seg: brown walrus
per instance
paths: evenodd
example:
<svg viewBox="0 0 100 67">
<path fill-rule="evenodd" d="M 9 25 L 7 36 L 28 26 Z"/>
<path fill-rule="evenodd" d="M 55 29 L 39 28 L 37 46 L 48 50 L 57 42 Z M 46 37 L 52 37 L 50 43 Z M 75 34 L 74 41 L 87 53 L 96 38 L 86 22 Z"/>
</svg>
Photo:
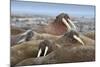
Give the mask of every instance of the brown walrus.
<svg viewBox="0 0 100 67">
<path fill-rule="evenodd" d="M 82 46 L 94 45 L 95 43 L 96 42 L 92 39 L 88 37 L 87 37 L 80 33 L 76 31 L 72 30 L 70 32 L 66 32 L 63 36 L 62 34 L 62 37 L 61 37 L 57 40 L 54 41 L 62 46 L 68 46 L 66 47 L 71 46 L 75 46 L 84 45 Z"/>
<path fill-rule="evenodd" d="M 45 50 L 45 46 L 49 47 L 46 53 L 44 54 L 47 55 L 48 54 L 57 48 L 58 47 L 54 44 L 53 43 L 52 41 L 48 40 L 30 40 L 32 41 L 25 42 L 18 45 L 12 46 L 11 49 L 11 66 L 13 66 L 23 60 L 28 58 L 35 57 L 39 57 L 38 53 L 41 48 L 42 48 L 42 52 L 43 51 Z M 40 55 L 41 56 L 45 53 L 41 52 Z"/>
<path fill-rule="evenodd" d="M 31 39 L 34 34 L 32 31 L 33 30 L 28 30 L 24 32 L 17 35 L 11 35 L 11 46 L 21 43 L 27 41 L 31 40 Z"/>
<path fill-rule="evenodd" d="M 60 48 L 63 47 L 72 47 L 76 46 L 74 47 L 79 46 L 89 46 L 93 45 L 91 46 L 95 45 L 95 44 L 94 40 L 91 39 L 81 34 L 80 33 L 73 30 L 72 30 L 68 32 L 67 32 L 63 35 L 58 38 L 59 39 L 52 41 L 54 42 L 53 45 L 45 44 L 47 45 L 44 44 L 39 46 L 43 46 L 41 47 L 40 48 L 38 54 L 40 58 L 40 54 L 43 52 L 44 52 L 44 56 L 45 56 L 47 52 L 50 48 L 49 47 L 55 45 Z M 49 45 L 50 46 L 48 46 L 48 45 Z M 56 47 L 56 49 L 57 49 L 57 48 Z"/>
</svg>

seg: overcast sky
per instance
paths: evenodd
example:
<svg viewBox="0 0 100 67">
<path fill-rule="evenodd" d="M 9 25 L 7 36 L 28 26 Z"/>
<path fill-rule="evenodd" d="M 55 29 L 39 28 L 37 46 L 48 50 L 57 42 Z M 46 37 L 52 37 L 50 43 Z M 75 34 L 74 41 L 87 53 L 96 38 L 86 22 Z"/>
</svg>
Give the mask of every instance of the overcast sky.
<svg viewBox="0 0 100 67">
<path fill-rule="evenodd" d="M 23 13 L 30 14 L 40 14 L 54 16 L 58 15 L 58 14 L 63 12 L 66 13 L 71 14 L 69 15 L 81 16 L 94 17 L 95 15 L 95 6 L 85 5 L 78 5 L 66 4 L 62 4 L 48 3 L 33 2 L 16 1 L 11 1 L 11 12 L 14 13 L 21 13 L 25 14 Z"/>
</svg>

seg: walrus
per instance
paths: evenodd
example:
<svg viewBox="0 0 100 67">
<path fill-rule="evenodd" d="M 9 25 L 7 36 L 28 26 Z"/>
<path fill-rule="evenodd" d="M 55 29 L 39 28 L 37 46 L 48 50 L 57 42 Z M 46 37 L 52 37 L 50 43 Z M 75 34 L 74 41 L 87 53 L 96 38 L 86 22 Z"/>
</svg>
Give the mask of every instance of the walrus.
<svg viewBox="0 0 100 67">
<path fill-rule="evenodd" d="M 43 46 L 42 47 L 41 45 L 39 49 L 39 43 L 38 41 L 31 41 L 30 43 L 29 41 L 27 45 L 26 43 L 24 44 L 22 45 L 24 46 L 20 45 L 16 48 L 12 47 L 11 51 L 13 52 L 11 52 L 12 56 L 12 61 L 13 59 L 12 64 L 16 65 L 14 64 L 16 64 L 20 61 L 24 60 L 25 59 L 30 58 L 35 56 L 35 59 L 37 57 L 41 57 L 41 53 L 43 57 L 47 56 L 49 53 L 47 53 L 49 49 L 51 49 L 51 47 L 49 48 L 48 45 L 49 47 L 48 43 L 51 43 L 47 41 L 48 42 L 47 45 L 45 45 L 45 41 L 43 45 L 42 43 Z M 70 48 L 70 49 L 74 47 L 79 47 L 84 46 L 82 47 L 94 46 L 95 43 L 93 42 L 95 41 L 83 35 L 76 31 L 72 30 L 68 32 L 67 32 L 59 38 L 57 40 L 53 41 L 52 40 L 53 44 L 50 44 L 50 46 L 56 45 L 58 47 L 53 50 L 53 51 L 58 49 L 59 48 L 67 48 L 65 49 Z M 17 54 L 19 50 L 19 54 L 20 53 L 22 52 L 22 56 L 21 53 L 20 55 L 16 55 L 16 52 Z M 36 43 L 36 46 L 34 46 L 34 42 Z M 40 50 L 41 47 L 42 48 L 43 47 L 43 51 L 42 49 Z M 22 60 L 17 59 L 20 58 Z M 51 54 L 52 51 L 50 51 Z M 34 52 L 35 55 L 33 55 Z M 29 56 L 31 57 L 26 57 Z M 17 56 L 18 58 L 16 58 Z M 22 47 L 19 47 L 20 46 Z M 30 47 L 32 48 L 29 48 Z M 16 61 L 17 60 L 17 63 Z"/>
<path fill-rule="evenodd" d="M 77 46 L 81 45 L 85 46 L 90 45 L 94 45 L 95 43 L 96 42 L 92 39 L 88 37 L 87 37 L 79 32 L 74 30 L 70 30 L 72 31 L 67 32 L 61 37 L 58 39 L 54 41 L 62 46 L 68 46 L 66 47 L 73 46 Z"/>
<path fill-rule="evenodd" d="M 21 43 L 26 41 L 30 41 L 32 37 L 34 34 L 32 31 L 33 30 L 28 30 L 24 32 L 17 35 L 11 35 L 11 46 Z"/>
<path fill-rule="evenodd" d="M 44 56 L 44 52 L 43 54 L 44 50 L 45 52 L 45 46 L 49 47 L 48 48 L 47 52 L 45 54 L 46 55 L 55 50 L 57 50 L 55 49 L 59 47 L 57 46 L 50 40 L 30 40 L 32 41 L 25 42 L 18 45 L 12 46 L 11 49 L 11 66 L 13 66 L 19 62 L 25 59 L 33 57 L 36 58 L 34 57 L 39 57 L 39 51 L 41 48 L 43 52 L 42 53 L 41 51 L 40 56 Z"/>
<path fill-rule="evenodd" d="M 89 46 L 89 45 L 94 45 L 95 44 L 95 41 L 85 36 L 83 34 L 80 34 L 79 32 L 72 30 L 70 32 L 67 32 L 65 34 L 59 37 L 58 39 L 53 41 L 56 46 L 58 46 L 60 49 L 61 47 L 74 47 L 75 46 L 76 47 L 76 46 L 81 46 L 82 45 L 82 46 Z M 47 44 L 45 45 L 45 44 L 41 45 L 42 46 L 41 49 L 39 50 L 38 54 L 40 58 L 40 55 L 42 52 L 46 52 L 46 53 L 44 53 L 44 57 L 49 49 L 51 49 L 49 48 L 50 46 L 52 46 L 52 45 Z M 42 51 L 43 48 L 43 51 Z M 48 47 L 49 46 L 49 47 Z M 57 49 L 57 48 L 56 48 Z"/>
</svg>

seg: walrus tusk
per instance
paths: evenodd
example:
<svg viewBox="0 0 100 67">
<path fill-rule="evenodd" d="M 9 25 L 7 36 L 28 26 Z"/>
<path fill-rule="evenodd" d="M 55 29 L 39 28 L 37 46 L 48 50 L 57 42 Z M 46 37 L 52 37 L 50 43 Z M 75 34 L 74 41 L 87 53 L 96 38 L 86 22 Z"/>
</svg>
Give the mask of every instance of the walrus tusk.
<svg viewBox="0 0 100 67">
<path fill-rule="evenodd" d="M 78 37 L 75 35 L 72 36 L 84 46 L 84 42 Z"/>
<path fill-rule="evenodd" d="M 17 44 L 21 43 L 25 41 L 25 38 L 22 39 L 17 42 Z"/>
<path fill-rule="evenodd" d="M 71 27 L 65 19 L 66 18 L 62 18 L 63 23 L 67 26 L 69 32 L 71 29 Z"/>
<path fill-rule="evenodd" d="M 69 19 L 68 20 L 74 29 L 76 29 L 76 27 L 74 23 Z"/>
<path fill-rule="evenodd" d="M 46 46 L 45 49 L 44 56 L 46 56 L 48 50 L 48 46 Z"/>
<path fill-rule="evenodd" d="M 37 57 L 41 57 L 40 56 L 42 52 L 42 51 L 43 50 L 39 49 Z"/>
</svg>

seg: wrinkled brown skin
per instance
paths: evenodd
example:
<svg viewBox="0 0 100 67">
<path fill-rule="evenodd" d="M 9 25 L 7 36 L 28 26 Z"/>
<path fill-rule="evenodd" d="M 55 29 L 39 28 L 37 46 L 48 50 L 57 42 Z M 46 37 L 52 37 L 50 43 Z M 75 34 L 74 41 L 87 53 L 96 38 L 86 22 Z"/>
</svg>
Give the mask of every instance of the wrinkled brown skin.
<svg viewBox="0 0 100 67">
<path fill-rule="evenodd" d="M 86 36 L 94 40 L 95 40 L 95 32 L 88 32 L 84 34 Z"/>
<path fill-rule="evenodd" d="M 81 40 L 82 39 L 85 44 L 85 46 L 91 45 L 95 45 L 95 40 L 92 39 L 83 35 L 80 35 Z"/>
<path fill-rule="evenodd" d="M 38 45 L 40 41 L 35 41 L 37 42 L 33 41 L 28 41 L 30 42 L 25 42 L 21 44 L 16 45 L 11 47 L 11 65 L 13 66 L 20 61 L 22 61 L 22 60 L 27 58 L 36 57 L 38 50 Z"/>
<path fill-rule="evenodd" d="M 57 48 L 58 47 L 54 44 L 53 43 L 52 41 L 46 40 L 35 40 L 33 41 L 32 39 L 32 41 L 21 43 L 23 44 L 16 45 L 12 47 L 11 48 L 11 65 L 13 66 L 23 60 L 29 58 L 33 57 L 37 57 L 38 52 L 39 50 L 39 46 L 43 45 L 44 44 L 50 45 L 49 46 L 48 45 L 49 49 L 47 53 L 48 54 Z"/>
<path fill-rule="evenodd" d="M 11 37 L 10 35 L 11 43 L 10 41 L 11 45 L 11 46 L 16 45 L 18 41 L 17 38 L 21 36 L 19 35 L 24 32 L 25 32 L 25 30 L 21 28 L 17 27 L 11 26 Z"/>
<path fill-rule="evenodd" d="M 13 46 L 17 44 L 19 40 L 18 38 L 22 37 L 19 35 L 21 34 L 17 35 L 11 35 L 11 39 L 10 37 L 11 41 L 10 39 L 11 43 L 10 41 L 11 45 L 12 46 Z"/>
<path fill-rule="evenodd" d="M 54 42 L 62 45 L 63 44 L 64 45 L 68 44 L 66 45 L 70 45 L 74 43 L 75 47 L 77 45 L 81 45 L 78 41 L 74 41 L 73 42 L 72 37 L 69 37 L 64 34 L 65 36 L 62 35 L 58 36 L 53 35 L 49 34 L 41 34 L 34 32 L 34 36 L 31 38 L 34 40 L 41 40 L 46 39 L 54 41 Z M 95 43 L 96 42 L 92 39 L 82 34 L 81 34 L 78 32 L 80 38 L 85 44 L 86 45 L 90 45 Z"/>
<path fill-rule="evenodd" d="M 62 36 L 51 35 L 53 34 L 42 33 L 38 33 L 34 31 L 33 30 L 34 36 L 33 35 L 32 40 L 44 40 L 45 39 L 54 41 L 55 40 L 56 40 Z"/>
<path fill-rule="evenodd" d="M 38 58 L 30 58 L 23 61 L 17 64 L 18 65 L 25 65 L 40 64 L 48 64 L 52 63 L 50 64 L 55 63 L 64 63 L 67 62 L 67 63 L 71 62 L 69 63 L 74 62 L 89 61 L 94 61 L 95 59 L 95 44 L 94 40 L 91 39 L 83 35 L 80 35 L 80 37 L 83 41 L 85 44 L 84 46 L 79 43 L 80 42 L 75 41 L 75 42 L 69 40 L 71 39 L 64 37 L 62 37 L 56 41 L 54 42 L 60 44 L 61 48 L 57 48 L 56 51 L 53 52 L 44 57 Z"/>
<path fill-rule="evenodd" d="M 72 37 L 68 37 L 68 36 L 64 34 L 64 37 L 63 35 L 57 36 L 56 36 L 49 34 L 43 34 L 35 33 L 32 39 L 35 40 L 39 40 L 46 39 L 51 40 L 56 43 L 61 45 L 62 46 L 76 46 L 83 45 L 81 44 L 77 41 L 76 40 L 72 40 Z M 78 31 L 77 35 L 78 34 L 80 38 L 84 43 L 86 45 L 91 45 L 95 44 L 95 41 L 92 39 L 83 35 L 84 34 L 80 34 Z M 70 34 L 70 33 L 69 32 L 69 34 Z"/>
<path fill-rule="evenodd" d="M 80 43 L 78 41 L 74 40 L 71 39 L 71 37 L 67 37 L 68 34 L 61 37 L 57 39 L 59 39 L 54 41 L 53 45 L 55 45 L 55 44 L 59 44 L 61 47 L 69 47 L 69 48 L 73 48 L 73 47 L 79 47 L 79 46 L 82 46 L 84 47 L 87 48 L 88 46 L 93 46 L 94 48 L 95 42 L 94 42 L 95 41 L 81 34 L 79 36 L 82 40 L 84 42 L 85 45 L 84 46 Z M 27 51 L 27 50 L 29 46 L 26 47 L 25 49 L 23 49 L 24 50 Z M 21 57 L 25 57 L 23 55 L 21 57 L 20 56 L 17 56 L 17 57 L 20 57 L 22 59 Z M 28 53 L 32 53 L 32 50 L 30 49 L 29 50 L 31 50 L 31 52 L 28 52 Z M 26 46 L 22 46 L 22 48 L 21 49 Z M 33 51 L 36 52 L 33 48 Z M 23 53 L 27 55 L 27 53 Z M 19 49 L 15 50 L 18 51 Z M 20 59 L 19 61 L 21 61 Z M 36 47 L 33 47 L 36 48 Z M 16 53 L 16 52 L 13 52 Z M 61 53 L 59 52 L 59 53 Z M 69 33 L 70 34 L 70 33 Z M 33 43 L 32 43 L 33 44 Z M 18 47 L 19 48 L 19 47 Z M 14 48 L 15 49 L 15 48 Z M 26 49 L 27 48 L 27 49 Z M 67 49 L 67 48 L 66 48 Z M 84 49 L 83 49 L 84 50 Z M 16 55 L 16 54 L 15 54 Z M 15 57 L 14 57 L 15 58 Z M 27 57 L 28 58 L 28 57 Z M 24 58 L 25 59 L 25 58 Z"/>
<path fill-rule="evenodd" d="M 57 43 L 61 45 L 61 46 L 70 47 L 70 46 L 73 47 L 74 46 L 78 46 L 83 45 L 76 40 L 71 38 L 73 37 L 68 36 L 70 37 L 67 36 L 68 34 L 66 35 L 65 33 L 65 35 L 61 37 L 57 40 L 55 40 L 55 43 Z M 87 37 L 82 34 L 81 35 L 78 31 L 77 35 L 78 34 L 80 39 L 84 42 L 85 45 L 83 46 L 95 45 L 95 41 L 92 39 Z M 70 34 L 72 33 L 68 33 Z"/>
<path fill-rule="evenodd" d="M 45 64 L 50 64 L 65 63 L 79 62 L 94 61 L 95 61 L 95 47 L 93 46 L 80 46 L 76 47 L 73 47 L 69 48 L 71 47 L 59 48 L 58 49 L 52 52 L 46 56 L 37 58 L 29 58 L 24 60 L 17 64 L 15 65 L 18 66 L 32 65 Z"/>
<path fill-rule="evenodd" d="M 56 40 L 62 36 L 57 36 L 49 34 L 43 33 L 41 34 L 33 31 L 34 33 L 33 38 L 32 36 L 31 40 L 44 40 L 45 39 L 52 40 L 52 41 Z M 20 40 L 16 39 L 21 36 L 19 35 L 14 35 L 12 36 L 11 37 L 11 46 L 18 45 L 17 42 Z"/>
<path fill-rule="evenodd" d="M 36 57 L 37 54 L 37 51 L 38 51 L 38 44 L 45 39 L 45 40 L 47 39 L 47 40 L 52 40 L 52 41 L 58 39 L 60 36 L 51 35 L 51 34 L 40 34 L 35 32 L 33 37 L 32 37 L 31 41 L 28 41 L 20 44 L 17 44 L 15 45 L 14 46 L 12 45 L 12 47 L 11 47 L 11 64 L 14 65 L 20 61 L 26 58 L 29 58 L 29 57 Z M 14 41 L 14 39 L 10 41 Z M 18 52 L 18 51 L 20 51 Z M 14 42 L 15 43 L 15 42 Z M 31 49 L 30 49 L 31 48 Z M 30 51 L 30 52 L 29 52 Z M 19 53 L 20 52 L 20 53 Z M 33 54 L 34 53 L 34 54 Z"/>
<path fill-rule="evenodd" d="M 33 28 L 33 30 L 39 33 L 46 33 L 54 35 L 61 35 L 65 33 L 67 30 L 68 32 L 68 29 L 65 25 L 62 20 L 62 18 L 65 18 L 66 20 L 70 17 L 66 14 L 63 13 L 59 14 L 57 17 L 56 15 L 56 19 L 52 22 L 48 23 L 48 25 L 41 26 L 37 26 L 37 28 Z M 49 21 L 48 20 L 48 22 L 49 22 Z"/>
</svg>

